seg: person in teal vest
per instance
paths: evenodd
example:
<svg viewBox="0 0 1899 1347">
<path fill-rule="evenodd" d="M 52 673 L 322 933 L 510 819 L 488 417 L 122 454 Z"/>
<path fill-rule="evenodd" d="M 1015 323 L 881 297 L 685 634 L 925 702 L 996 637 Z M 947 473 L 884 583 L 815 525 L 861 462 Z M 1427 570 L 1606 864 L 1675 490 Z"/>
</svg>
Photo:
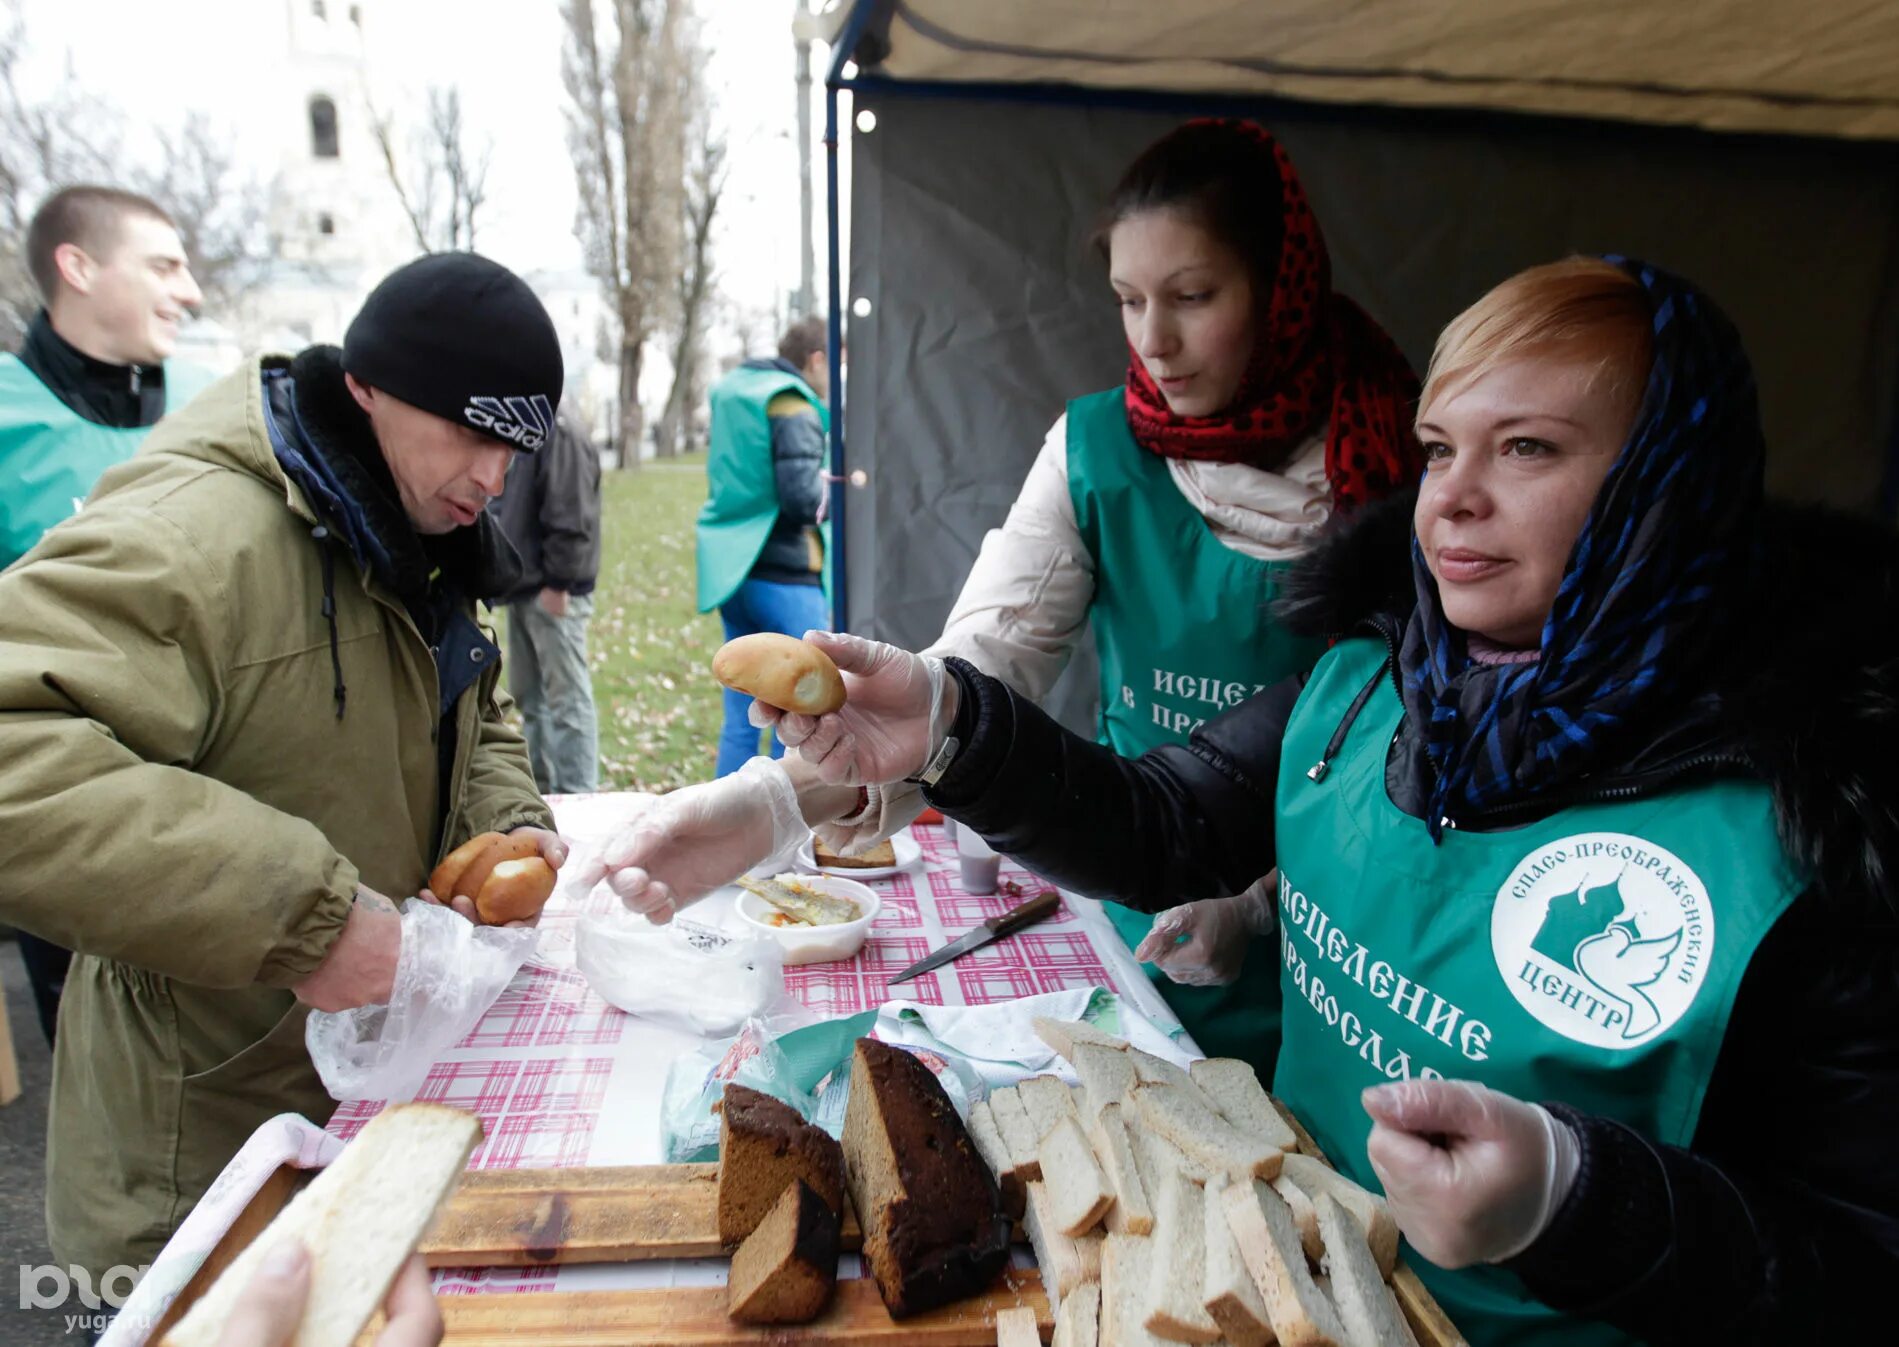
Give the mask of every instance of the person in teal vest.
<svg viewBox="0 0 1899 1347">
<path fill-rule="evenodd" d="M 711 389 L 707 498 L 697 520 L 697 597 L 699 612 L 719 611 L 726 640 L 766 630 L 797 636 L 828 623 L 824 589 L 825 543 L 819 530 L 827 449 L 829 376 L 824 320 L 810 317 L 792 325 L 781 340 L 777 358 L 747 360 Z M 750 722 L 751 697 L 726 688 L 716 770 L 718 778 L 733 773 L 760 750 L 760 727 Z M 774 736 L 769 752 L 782 757 L 783 745 Z"/>
<path fill-rule="evenodd" d="M 1176 128 L 1138 155 L 1110 194 L 1097 238 L 1130 353 L 1121 385 L 1071 400 L 1050 429 L 1004 525 L 989 534 L 931 654 L 960 656 L 1038 701 L 1052 689 L 1075 649 L 1091 631 L 1099 657 L 1098 740 L 1126 755 L 1186 739 L 1207 718 L 1316 661 L 1323 643 L 1287 632 L 1271 613 L 1283 572 L 1340 516 L 1414 478 L 1422 463 L 1410 430 L 1417 380 L 1389 338 L 1350 300 L 1331 290 L 1324 238 L 1287 153 L 1264 128 L 1247 121 L 1204 119 Z M 1245 1058 L 1267 1073 L 1278 1049 L 1279 989 L 1269 948 L 1219 940 L 1222 931 L 1270 932 L 1274 906 L 1265 880 L 1235 901 L 1184 905 L 1161 916 L 1117 906 L 1107 912 L 1196 1043 L 1207 1052 Z M 915 784 L 873 782 L 863 793 L 830 791 L 794 761 L 788 769 L 806 815 L 833 848 L 860 847 L 909 825 L 924 805 Z M 806 727 L 795 717 L 778 730 L 791 743 Z M 754 819 L 764 817 L 766 784 L 759 779 Z"/>
<path fill-rule="evenodd" d="M 1752 372 L 1734 327 L 1703 292 L 1656 267 L 1625 259 L 1573 258 L 1508 279 L 1446 328 L 1425 381 L 1417 425 L 1429 466 L 1407 519 L 1374 507 L 1289 576 L 1281 612 L 1297 630 L 1340 638 L 1309 676 L 1266 690 L 1176 744 L 1128 760 L 1066 732 L 1006 684 L 974 669 L 839 635 L 821 639 L 845 673 L 848 701 L 798 746 L 837 782 L 922 776 L 942 811 L 1065 886 L 1132 905 L 1234 892 L 1275 864 L 1285 1031 L 1273 1088 L 1344 1174 L 1385 1194 L 1421 1278 L 1474 1345 L 1883 1341 L 1899 1266 L 1899 655 L 1899 536 L 1888 526 L 1830 511 L 1765 505 L 1763 437 Z"/>
<path fill-rule="evenodd" d="M 29 553 L 48 529 L 75 514 L 104 470 L 130 457 L 156 421 L 185 403 L 210 380 L 207 372 L 168 363 L 184 313 L 202 299 L 175 226 L 161 206 L 143 196 L 108 186 L 71 186 L 55 193 L 38 208 L 27 230 L 26 260 L 45 305 L 30 322 L 19 354 L 0 354 L 0 569 Z M 19 939 L 41 1026 L 49 1045 L 54 1037 L 59 996 L 71 955 L 53 944 L 23 933 Z"/>
</svg>

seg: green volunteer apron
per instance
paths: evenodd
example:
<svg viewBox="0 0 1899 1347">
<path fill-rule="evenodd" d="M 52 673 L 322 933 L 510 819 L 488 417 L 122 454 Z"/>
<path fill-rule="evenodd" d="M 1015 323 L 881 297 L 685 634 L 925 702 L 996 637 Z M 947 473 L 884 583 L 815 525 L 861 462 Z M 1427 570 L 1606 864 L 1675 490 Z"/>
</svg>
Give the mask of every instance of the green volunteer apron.
<svg viewBox="0 0 1899 1347">
<path fill-rule="evenodd" d="M 29 369 L 13 355 L 0 355 L 0 567 L 6 567 L 30 550 L 47 530 L 75 513 L 105 470 L 131 457 L 151 427 L 123 429 L 97 425 L 73 412 Z M 209 382 L 209 376 L 191 366 L 166 365 L 166 412 L 176 411 Z"/>
<path fill-rule="evenodd" d="M 1760 939 L 1803 888 L 1778 843 L 1769 791 L 1756 781 L 1723 781 L 1636 801 L 1581 805 L 1520 829 L 1483 833 L 1448 830 L 1434 847 L 1423 824 L 1389 802 L 1383 768 L 1403 710 L 1387 670 L 1321 780 L 1309 776 L 1349 706 L 1386 659 L 1383 643 L 1356 639 L 1338 646 L 1316 669 L 1287 730 L 1276 799 L 1285 1034 L 1274 1088 L 1341 1170 L 1362 1184 L 1377 1187 L 1365 1150 L 1371 1124 L 1358 1098 L 1366 1086 L 1415 1076 L 1472 1079 L 1526 1101 L 1557 1101 L 1615 1119 L 1664 1144 L 1689 1144 L 1743 974 Z M 1631 1340 L 1600 1322 L 1571 1318 L 1531 1300 L 1515 1275 L 1490 1266 L 1448 1273 L 1414 1258 L 1421 1277 L 1472 1344 L 1622 1344 Z"/>
<path fill-rule="evenodd" d="M 767 406 L 779 393 L 796 392 L 811 401 L 827 434 L 830 421 L 828 408 L 806 381 L 784 370 L 739 368 L 720 380 L 710 393 L 711 439 L 707 465 L 708 497 L 697 519 L 697 597 L 699 612 L 712 612 L 730 599 L 751 572 L 777 519 L 779 509 Z M 831 541 L 828 522 L 821 529 L 825 554 L 824 587 L 829 596 Z"/>
<path fill-rule="evenodd" d="M 1139 447 L 1126 424 L 1123 390 L 1118 388 L 1072 401 L 1066 414 L 1069 487 L 1082 537 L 1094 561 L 1095 591 L 1089 611 L 1100 659 L 1100 741 L 1127 757 L 1167 743 L 1184 743 L 1195 727 L 1262 689 L 1310 667 L 1325 647 L 1322 642 L 1289 634 L 1274 621 L 1270 608 L 1288 563 L 1251 559 L 1218 542 L 1204 518 L 1182 496 L 1164 459 Z M 1279 1038 L 1279 980 L 1267 947 L 1259 941 L 1238 981 L 1218 988 L 1176 985 L 1151 965 L 1146 971 L 1199 1046 L 1210 1055 L 1242 1058 L 1269 1077 Z M 1131 949 L 1148 933 L 1153 916 L 1107 903 L 1108 916 Z"/>
</svg>

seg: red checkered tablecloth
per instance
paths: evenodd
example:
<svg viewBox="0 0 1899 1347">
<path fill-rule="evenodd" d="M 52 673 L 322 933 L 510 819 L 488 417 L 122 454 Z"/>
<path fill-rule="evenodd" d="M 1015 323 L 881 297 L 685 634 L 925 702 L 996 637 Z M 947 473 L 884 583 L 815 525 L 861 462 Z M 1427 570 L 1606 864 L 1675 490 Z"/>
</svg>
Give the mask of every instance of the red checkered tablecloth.
<svg viewBox="0 0 1899 1347">
<path fill-rule="evenodd" d="M 600 999 L 573 966 L 573 934 L 579 918 L 617 902 L 604 886 L 585 896 L 558 892 L 542 918 L 541 948 L 466 1038 L 434 1067 L 417 1097 L 466 1109 L 482 1118 L 486 1137 L 469 1162 L 474 1169 L 658 1163 L 659 1095 L 672 1057 L 699 1045 L 691 1035 L 628 1016 Z M 821 1018 L 856 1014 L 893 998 L 889 978 L 956 936 L 1048 886 L 1005 860 L 997 896 L 970 895 L 961 887 L 957 854 L 943 825 L 917 825 L 911 832 L 923 851 L 920 862 L 892 877 L 868 881 L 883 897 L 882 911 L 862 951 L 853 960 L 785 969 L 785 989 Z M 1151 1019 L 1168 1024 L 1172 1018 L 1094 903 L 1067 895 L 1054 917 L 895 988 L 896 998 L 935 1005 L 983 1005 L 1068 988 L 1100 986 L 1121 992 Z M 440 1291 L 586 1289 L 635 1284 L 688 1284 L 723 1279 L 723 1261 L 713 1267 L 680 1262 L 622 1267 L 459 1270 L 437 1274 Z M 630 807 L 630 796 L 600 795 L 551 800 L 562 832 L 583 848 L 602 840 Z M 341 1105 L 326 1130 L 347 1140 L 384 1106 L 369 1102 Z M 729 892 L 692 909 L 694 919 L 718 925 L 730 907 Z"/>
</svg>

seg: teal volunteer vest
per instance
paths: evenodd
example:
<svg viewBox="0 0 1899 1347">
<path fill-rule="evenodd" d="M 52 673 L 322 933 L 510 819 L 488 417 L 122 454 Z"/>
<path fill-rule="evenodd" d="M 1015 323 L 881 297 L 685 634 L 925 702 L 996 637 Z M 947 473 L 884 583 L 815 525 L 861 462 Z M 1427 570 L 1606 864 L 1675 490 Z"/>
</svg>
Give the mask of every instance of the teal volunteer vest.
<svg viewBox="0 0 1899 1347">
<path fill-rule="evenodd" d="M 711 441 L 707 466 L 708 496 L 697 520 L 697 599 L 699 612 L 710 612 L 729 600 L 749 574 L 771 532 L 779 512 L 767 406 L 779 393 L 796 392 L 810 400 L 828 434 L 829 410 L 804 380 L 783 370 L 739 368 L 718 381 L 710 393 Z M 827 524 L 823 531 L 827 593 L 831 550 Z"/>
<path fill-rule="evenodd" d="M 46 531 L 76 513 L 102 473 L 132 456 L 152 427 L 121 429 L 93 424 L 70 409 L 16 356 L 0 354 L 0 569 L 11 564 L 34 547 Z M 206 373 L 189 366 L 168 364 L 165 368 L 167 414 L 179 409 L 211 380 Z"/>
<path fill-rule="evenodd" d="M 1424 824 L 1391 804 L 1384 783 L 1385 755 L 1404 713 L 1388 669 L 1319 780 L 1309 775 L 1352 702 L 1386 660 L 1384 643 L 1360 639 L 1339 645 L 1319 664 L 1288 725 L 1277 792 L 1280 929 L 1285 1015 L 1275 1090 L 1343 1172 L 1367 1187 L 1378 1187 L 1365 1153 L 1371 1123 L 1358 1098 L 1365 1087 L 1412 1076 L 1475 1080 L 1523 1100 L 1555 1100 L 1619 1121 L 1664 1144 L 1689 1144 L 1743 974 L 1761 938 L 1804 887 L 1779 846 L 1769 790 L 1757 781 L 1721 781 L 1641 800 L 1577 806 L 1520 829 L 1479 834 L 1447 829 L 1434 847 Z M 1447 1272 L 1413 1258 L 1420 1275 L 1474 1347 L 1505 1344 L 1625 1344 L 1631 1340 L 1600 1322 L 1569 1318 L 1531 1299 L 1516 1276 L 1493 1266 Z"/>
<path fill-rule="evenodd" d="M 1130 758 L 1161 744 L 1185 742 L 1195 727 L 1264 688 L 1312 666 L 1324 648 L 1323 642 L 1290 634 L 1277 624 L 1270 611 L 1288 564 L 1248 558 L 1217 541 L 1206 521 L 1182 496 L 1164 459 L 1139 447 L 1127 426 L 1122 388 L 1075 399 L 1067 408 L 1068 486 L 1083 540 L 1095 562 L 1095 589 L 1089 612 L 1100 660 L 1099 741 Z M 1239 981 L 1222 987 L 1182 987 L 1149 966 L 1157 988 L 1205 1053 L 1249 1060 L 1268 1075 L 1278 1042 L 1279 978 L 1263 948 L 1252 954 Z M 1138 944 L 1154 922 L 1151 915 L 1107 903 L 1107 914 L 1130 948 Z"/>
</svg>

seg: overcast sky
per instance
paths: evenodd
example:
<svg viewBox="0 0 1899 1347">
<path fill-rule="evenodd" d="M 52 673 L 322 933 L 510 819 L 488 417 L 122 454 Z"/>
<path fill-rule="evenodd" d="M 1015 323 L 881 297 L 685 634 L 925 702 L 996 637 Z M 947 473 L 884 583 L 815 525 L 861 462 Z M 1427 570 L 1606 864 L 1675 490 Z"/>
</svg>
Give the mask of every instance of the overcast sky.
<svg viewBox="0 0 1899 1347">
<path fill-rule="evenodd" d="M 560 64 L 562 29 L 558 0 L 360 0 L 379 64 L 377 81 L 395 80 L 419 97 L 430 84 L 459 86 L 472 130 L 493 137 L 489 209 L 483 219 L 480 248 L 519 270 L 578 265 L 579 251 L 573 232 L 574 192 L 565 139 Z M 71 63 L 80 91 L 115 103 L 133 121 L 175 125 L 192 109 L 207 114 L 263 178 L 275 171 L 285 135 L 300 133 L 303 92 L 280 87 L 285 10 L 310 0 L 16 0 L 26 24 L 29 86 L 44 88 Z M 729 139 L 731 174 L 717 237 L 717 260 L 725 290 L 750 306 L 769 309 L 776 295 L 794 290 L 798 281 L 797 176 L 791 20 L 796 0 L 698 0 L 712 54 L 710 83 Z M 818 303 L 824 296 L 823 160 L 816 163 Z M 815 47 L 814 140 L 822 135 L 821 80 L 827 56 Z M 347 11 L 349 0 L 327 0 L 332 10 Z"/>
</svg>

